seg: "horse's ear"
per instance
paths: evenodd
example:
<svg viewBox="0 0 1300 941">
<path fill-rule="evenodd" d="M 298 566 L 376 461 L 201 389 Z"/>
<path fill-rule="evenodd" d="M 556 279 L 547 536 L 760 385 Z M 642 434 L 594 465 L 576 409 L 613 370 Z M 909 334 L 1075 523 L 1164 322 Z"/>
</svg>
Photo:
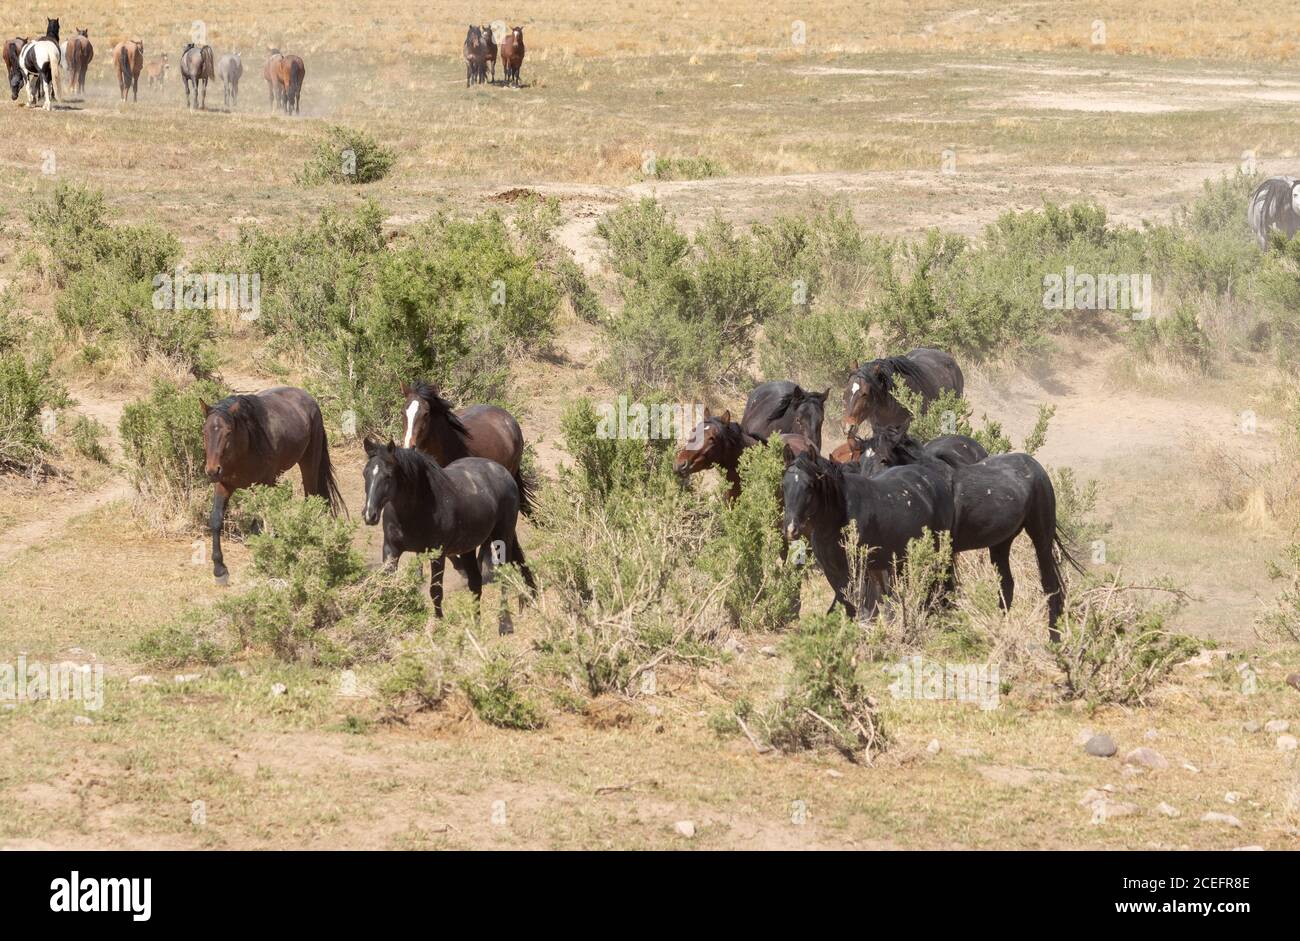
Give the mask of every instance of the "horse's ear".
<svg viewBox="0 0 1300 941">
<path fill-rule="evenodd" d="M 400 384 L 400 390 L 403 396 L 409 396 L 411 389 L 407 382 L 403 381 Z"/>
<path fill-rule="evenodd" d="M 851 367 L 851 371 L 856 371 L 859 367 L 859 361 L 855 358 Z"/>
<path fill-rule="evenodd" d="M 712 413 L 709 407 L 706 405 L 703 411 L 703 419 L 706 421 L 711 420 L 712 416 Z"/>
<path fill-rule="evenodd" d="M 394 440 L 390 437 L 389 441 L 386 447 L 390 455 L 395 454 L 396 446 Z"/>
<path fill-rule="evenodd" d="M 824 404 L 828 397 L 831 390 L 829 386 L 822 392 L 814 395 L 813 397 L 818 399 Z"/>
<path fill-rule="evenodd" d="M 721 422 L 725 425 L 726 424 L 730 424 L 731 420 L 731 415 L 729 409 L 726 409 L 720 417 Z"/>
<path fill-rule="evenodd" d="M 201 406 L 203 414 L 205 418 L 208 416 L 211 411 L 211 407 L 204 401 L 200 398 L 199 402 Z"/>
<path fill-rule="evenodd" d="M 364 438 L 363 445 L 367 457 L 373 457 L 379 448 L 378 444 L 369 434 Z"/>
</svg>

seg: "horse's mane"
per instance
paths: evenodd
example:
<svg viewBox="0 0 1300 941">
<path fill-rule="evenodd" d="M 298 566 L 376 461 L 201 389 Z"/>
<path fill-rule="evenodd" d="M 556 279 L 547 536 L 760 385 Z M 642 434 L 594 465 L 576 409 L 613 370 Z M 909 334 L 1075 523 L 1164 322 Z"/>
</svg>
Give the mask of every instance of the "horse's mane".
<svg viewBox="0 0 1300 941">
<path fill-rule="evenodd" d="M 924 377 L 919 367 L 914 361 L 902 355 L 880 358 L 863 363 L 853 372 L 853 376 L 867 380 L 869 376 L 868 368 L 877 365 L 883 365 L 889 367 L 884 378 L 884 387 L 888 391 L 892 375 L 899 374 L 920 381 L 924 381 Z"/>
<path fill-rule="evenodd" d="M 797 456 L 790 466 L 810 475 L 811 485 L 818 492 L 833 495 L 841 491 L 844 481 L 845 466 L 834 462 L 810 451 L 805 451 Z"/>
<path fill-rule="evenodd" d="M 267 412 L 265 402 L 257 395 L 237 394 L 228 397 L 211 406 L 211 411 L 219 413 L 234 427 L 241 428 L 247 432 L 250 446 L 257 455 L 270 458 L 274 453 L 268 430 Z"/>
<path fill-rule="evenodd" d="M 414 386 L 415 395 L 427 404 L 432 414 L 441 414 L 445 419 L 456 435 L 464 441 L 468 440 L 471 434 L 459 417 L 455 415 L 452 403 L 442 397 L 434 386 L 418 379 Z"/>
<path fill-rule="evenodd" d="M 398 476 L 407 481 L 413 481 L 422 486 L 427 486 L 434 494 L 434 512 L 445 523 L 448 518 L 442 515 L 449 512 L 452 495 L 450 479 L 446 476 L 445 472 L 432 457 L 414 448 L 395 448 L 391 453 Z"/>
</svg>

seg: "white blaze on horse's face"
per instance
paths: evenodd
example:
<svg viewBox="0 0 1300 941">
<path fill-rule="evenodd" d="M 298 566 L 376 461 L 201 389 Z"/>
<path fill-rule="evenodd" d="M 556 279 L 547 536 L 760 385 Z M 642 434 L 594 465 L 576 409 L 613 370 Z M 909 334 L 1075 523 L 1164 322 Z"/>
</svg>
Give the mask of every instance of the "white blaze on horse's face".
<svg viewBox="0 0 1300 941">
<path fill-rule="evenodd" d="M 406 427 L 403 446 L 408 448 L 412 447 L 414 424 L 415 419 L 419 409 L 419 399 L 413 399 L 408 405 L 405 411 L 406 419 Z"/>
</svg>

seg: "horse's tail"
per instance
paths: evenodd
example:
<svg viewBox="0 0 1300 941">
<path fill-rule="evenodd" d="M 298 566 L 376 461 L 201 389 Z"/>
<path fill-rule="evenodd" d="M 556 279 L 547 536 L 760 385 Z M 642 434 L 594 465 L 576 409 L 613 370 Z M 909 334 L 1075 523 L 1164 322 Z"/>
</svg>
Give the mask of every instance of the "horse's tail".
<svg viewBox="0 0 1300 941">
<path fill-rule="evenodd" d="M 127 46 L 124 42 L 118 50 L 118 60 L 116 64 L 119 78 L 119 85 L 124 80 L 128 80 L 131 74 L 130 59 Z"/>
<path fill-rule="evenodd" d="M 519 493 L 519 500 L 520 512 L 530 518 L 535 507 L 535 498 L 537 486 L 536 475 L 531 473 L 526 473 L 522 466 L 516 472 L 514 477 Z"/>
<path fill-rule="evenodd" d="M 1053 538 L 1053 542 L 1062 559 L 1066 562 L 1080 574 L 1084 574 L 1084 568 L 1077 560 L 1072 553 L 1068 538 L 1057 521 Z"/>
<path fill-rule="evenodd" d="M 317 469 L 316 491 L 327 498 L 331 511 L 336 517 L 341 508 L 345 515 L 349 515 L 338 486 L 329 453 L 328 441 L 322 417 L 317 414 L 315 433 L 319 434 L 321 442 L 320 458 Z"/>
<path fill-rule="evenodd" d="M 51 75 L 52 92 L 54 100 L 58 101 L 64 99 L 62 84 L 62 51 L 56 43 L 56 54 L 50 57 L 49 64 Z"/>
</svg>

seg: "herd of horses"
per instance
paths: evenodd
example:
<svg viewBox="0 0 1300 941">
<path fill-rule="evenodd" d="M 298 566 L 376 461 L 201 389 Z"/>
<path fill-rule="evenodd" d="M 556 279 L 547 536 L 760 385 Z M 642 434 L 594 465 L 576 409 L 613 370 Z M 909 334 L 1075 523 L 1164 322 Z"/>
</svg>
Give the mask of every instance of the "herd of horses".
<svg viewBox="0 0 1300 941">
<path fill-rule="evenodd" d="M 1079 568 L 1061 538 L 1051 477 L 1031 455 L 1017 452 L 991 455 L 973 438 L 952 434 L 921 443 L 908 434 L 912 415 L 893 393 L 903 384 L 927 406 L 947 392 L 963 395 L 964 380 L 957 362 L 945 352 L 925 348 L 852 366 L 844 394 L 844 444 L 822 457 L 822 427 L 829 390 L 811 393 L 790 380 L 763 382 L 749 394 L 740 421 L 707 411 L 673 459 L 673 470 L 683 481 L 706 468 L 719 468 L 728 482 L 728 501 L 741 494 L 740 458 L 744 451 L 780 435 L 786 464 L 780 495 L 784 540 L 806 539 L 839 604 L 851 616 L 870 616 L 894 590 L 896 575 L 913 539 L 950 537 L 953 553 L 985 549 L 999 576 L 1002 606 L 1008 609 L 1015 593 L 1009 552 L 1022 531 L 1032 543 L 1047 604 L 1049 635 L 1056 640 L 1065 591 L 1060 559 Z M 517 537 L 518 515 L 532 511 L 532 490 L 521 469 L 525 443 L 519 424 L 507 410 L 486 404 L 458 410 L 431 385 L 402 383 L 403 443 L 365 438 L 365 524 L 383 524 L 383 564 L 394 568 L 403 553 L 437 550 L 429 584 L 436 615 L 441 617 L 445 559 L 464 575 L 477 598 L 494 565 L 516 563 L 529 589 L 534 584 Z M 305 494 L 324 498 L 336 514 L 342 508 L 319 406 L 304 389 L 279 387 L 203 405 L 204 472 L 215 487 L 210 524 L 214 578 L 227 582 L 220 541 L 226 503 L 237 489 L 272 483 L 297 464 Z M 851 525 L 863 550 L 863 565 L 854 565 L 845 543 L 845 529 Z M 955 562 L 949 562 L 941 596 L 948 598 L 955 588 Z M 503 597 L 500 626 L 506 632 L 509 618 Z M 856 433 L 865 422 L 871 433 Z"/>
<path fill-rule="evenodd" d="M 503 70 L 503 83 L 507 86 L 520 87 L 520 71 L 525 53 L 525 47 L 522 27 L 510 27 L 498 46 L 491 26 L 470 24 L 463 46 L 463 54 L 466 65 L 466 88 L 473 84 L 496 83 L 495 72 L 499 54 Z"/>
<path fill-rule="evenodd" d="M 95 54 L 88 29 L 77 29 L 74 37 L 61 42 L 59 19 L 47 19 L 46 33 L 33 41 L 21 36 L 3 42 L 3 54 L 12 100 L 26 87 L 29 107 L 41 100 L 46 111 L 63 96 L 62 81 L 66 70 L 71 93 L 84 95 L 86 71 Z M 235 107 L 243 71 L 242 55 L 238 50 L 217 58 L 211 45 L 190 42 L 182 48 L 179 63 L 186 96 L 187 110 L 205 110 L 208 81 L 221 80 L 225 108 Z M 139 76 L 146 71 L 149 85 L 163 88 L 170 65 L 166 52 L 147 64 L 143 41 L 135 38 L 114 45 L 110 60 L 117 77 L 122 101 L 138 101 Z M 262 74 L 267 83 L 270 108 L 289 114 L 299 114 L 305 65 L 301 57 L 270 48 Z"/>
</svg>

